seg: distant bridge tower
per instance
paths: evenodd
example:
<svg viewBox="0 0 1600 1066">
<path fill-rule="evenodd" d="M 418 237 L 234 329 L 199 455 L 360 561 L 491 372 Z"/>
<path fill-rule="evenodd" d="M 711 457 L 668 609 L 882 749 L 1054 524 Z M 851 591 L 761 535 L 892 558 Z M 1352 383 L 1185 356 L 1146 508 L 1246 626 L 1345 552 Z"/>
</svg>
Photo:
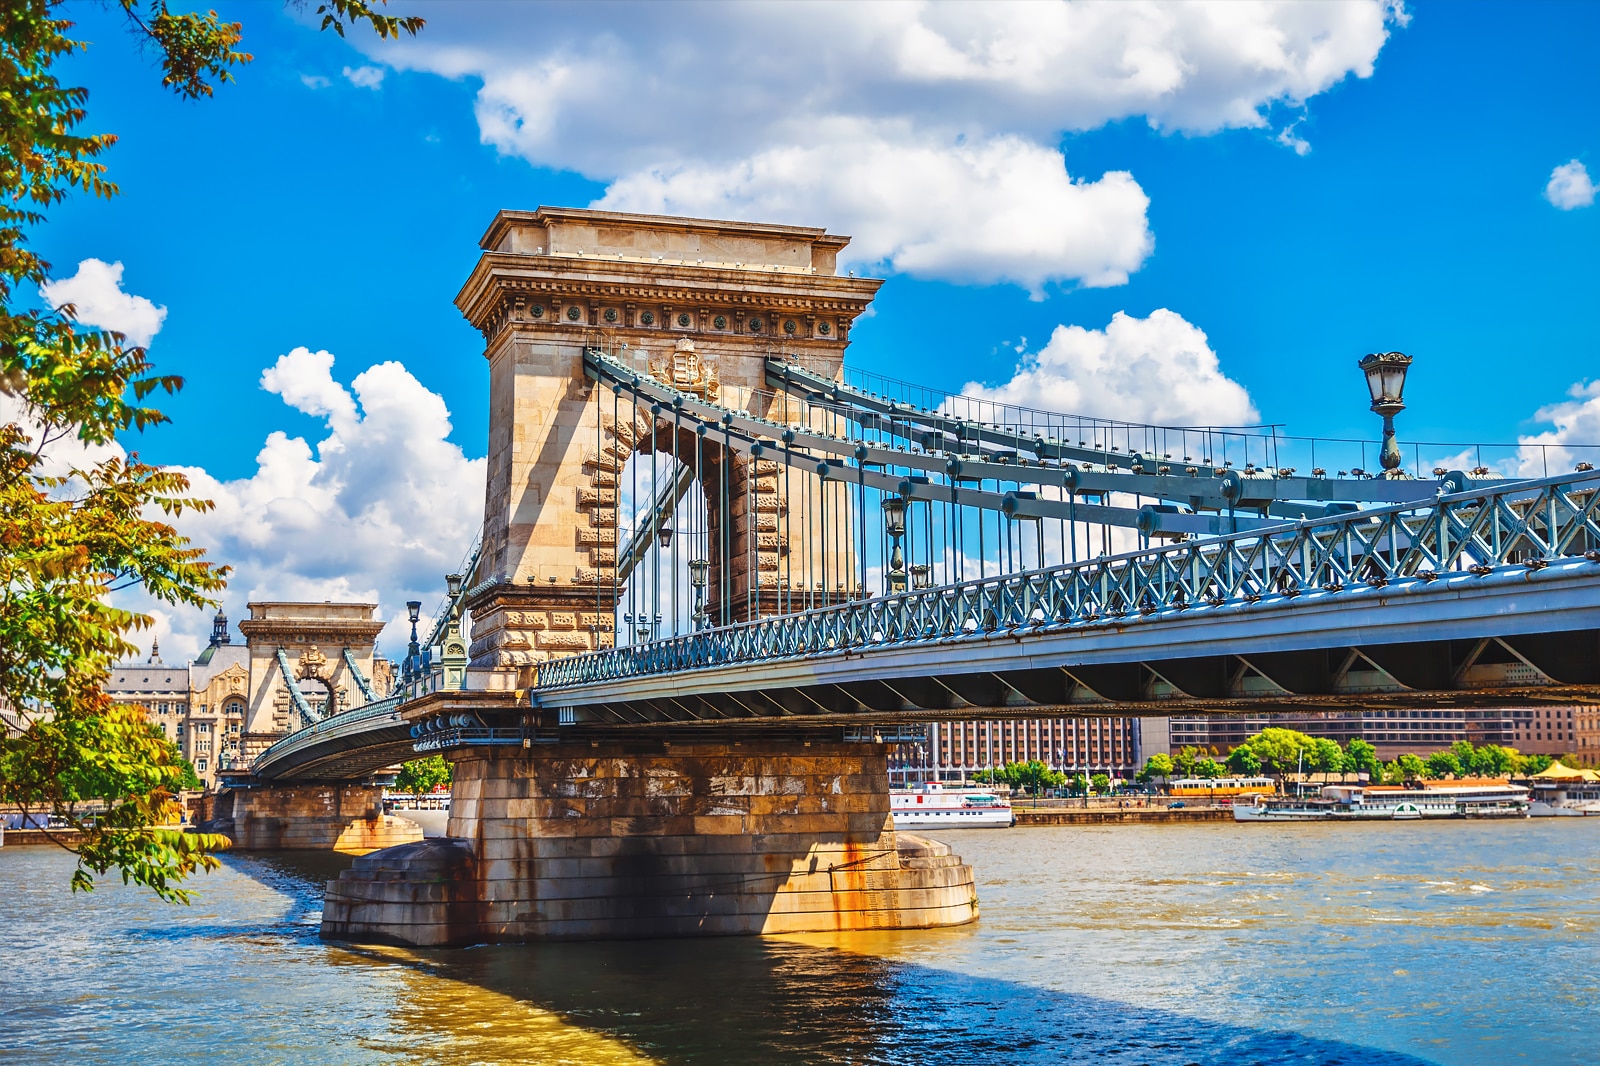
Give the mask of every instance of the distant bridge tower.
<svg viewBox="0 0 1600 1066">
<path fill-rule="evenodd" d="M 485 252 L 455 302 L 484 337 L 490 368 L 490 415 L 483 557 L 471 597 L 473 668 L 512 672 L 553 657 L 611 646 L 620 549 L 628 542 L 618 511 L 626 488 L 619 476 L 634 453 L 672 454 L 680 469 L 697 475 L 706 503 L 707 607 L 712 623 L 746 618 L 778 596 L 779 555 L 798 550 L 826 556 L 831 588 L 809 592 L 831 598 L 858 595 L 850 545 L 788 545 L 783 530 L 801 527 L 807 508 L 833 507 L 803 476 L 780 480 L 775 462 L 724 450 L 710 433 L 702 437 L 643 406 L 617 406 L 611 393 L 596 389 L 584 375 L 584 348 L 597 346 L 686 391 L 780 422 L 799 416 L 797 407 L 767 391 L 763 360 L 773 353 L 837 380 L 854 321 L 864 312 L 882 282 L 837 274 L 837 256 L 850 239 L 813 228 L 543 208 L 535 212 L 501 211 L 480 242 Z"/>
<path fill-rule="evenodd" d="M 317 718 L 370 699 L 375 674 L 387 693 L 387 664 L 374 663 L 374 642 L 385 623 L 374 618 L 376 604 L 253 602 L 247 605 L 251 616 L 238 624 L 246 640 L 250 686 L 243 747 L 248 759 L 280 737 L 308 724 L 300 706 L 302 700 Z"/>
</svg>

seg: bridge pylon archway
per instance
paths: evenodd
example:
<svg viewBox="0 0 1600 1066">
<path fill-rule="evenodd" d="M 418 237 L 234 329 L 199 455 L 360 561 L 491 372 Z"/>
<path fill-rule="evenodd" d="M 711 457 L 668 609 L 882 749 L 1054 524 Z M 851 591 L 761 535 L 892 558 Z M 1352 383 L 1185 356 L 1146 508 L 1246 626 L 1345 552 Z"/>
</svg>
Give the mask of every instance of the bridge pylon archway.
<svg viewBox="0 0 1600 1066">
<path fill-rule="evenodd" d="M 623 520 L 623 504 L 636 504 L 620 477 L 633 454 L 693 456 L 706 504 L 709 545 L 706 608 L 712 621 L 738 621 L 793 601 L 798 573 L 812 596 L 841 597 L 859 593 L 850 545 L 788 544 L 781 517 L 802 523 L 809 508 L 850 506 L 838 486 L 801 485 L 804 475 L 779 473 L 778 464 L 675 425 L 674 414 L 596 386 L 584 373 L 584 352 L 598 348 L 675 387 L 750 414 L 784 423 L 799 417 L 799 404 L 766 386 L 766 359 L 773 353 L 837 381 L 854 321 L 866 310 L 882 281 L 838 274 L 837 255 L 850 239 L 813 228 L 544 208 L 500 213 L 480 242 L 485 252 L 455 302 L 484 338 L 490 373 L 489 459 L 481 563 L 466 605 L 472 616 L 471 665 L 489 687 L 523 687 L 543 660 L 612 646 L 622 573 L 637 523 Z M 810 553 L 798 568 L 790 553 Z"/>
</svg>

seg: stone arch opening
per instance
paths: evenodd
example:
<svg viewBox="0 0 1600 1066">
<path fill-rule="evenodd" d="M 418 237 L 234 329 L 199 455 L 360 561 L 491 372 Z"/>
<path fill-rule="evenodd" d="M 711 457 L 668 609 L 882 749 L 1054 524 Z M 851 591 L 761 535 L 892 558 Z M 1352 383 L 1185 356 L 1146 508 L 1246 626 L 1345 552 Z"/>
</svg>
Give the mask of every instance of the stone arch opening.
<svg viewBox="0 0 1600 1066">
<path fill-rule="evenodd" d="M 340 710 L 338 693 L 330 681 L 319 676 L 311 675 L 304 675 L 296 678 L 295 683 L 301 694 L 318 717 L 325 717 Z"/>
</svg>

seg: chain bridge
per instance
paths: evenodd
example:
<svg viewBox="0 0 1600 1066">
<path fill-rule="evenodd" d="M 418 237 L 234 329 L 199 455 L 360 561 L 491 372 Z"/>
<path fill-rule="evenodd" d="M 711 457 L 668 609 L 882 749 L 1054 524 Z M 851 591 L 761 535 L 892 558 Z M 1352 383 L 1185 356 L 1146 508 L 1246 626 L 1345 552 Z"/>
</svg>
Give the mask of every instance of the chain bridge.
<svg viewBox="0 0 1600 1066">
<path fill-rule="evenodd" d="M 483 532 L 434 617 L 431 636 L 413 641 L 396 691 L 287 735 L 256 758 L 238 791 L 355 782 L 419 752 L 445 752 L 457 765 L 451 843 L 368 863 L 330 890 L 325 932 L 417 942 L 943 924 L 976 916 L 970 873 L 944 848 L 888 828 L 883 751 L 935 719 L 1527 705 L 1600 699 L 1600 471 L 1550 472 L 1548 454 L 1432 465 L 1467 449 L 1398 444 L 1394 430 L 1408 358 L 1389 352 L 1362 361 L 1385 432 L 1380 444 L 1289 437 L 1281 427 L 1163 427 L 1041 411 L 854 374 L 842 362 L 850 333 L 881 283 L 836 271 L 844 239 L 813 229 L 547 209 L 499 214 L 456 304 L 484 335 L 490 374 L 489 472 Z M 398 920 L 394 884 L 475 883 L 473 908 L 415 889 Z M 779 841 L 736 862 L 719 837 Z M 830 902 L 847 870 L 853 897 Z"/>
</svg>

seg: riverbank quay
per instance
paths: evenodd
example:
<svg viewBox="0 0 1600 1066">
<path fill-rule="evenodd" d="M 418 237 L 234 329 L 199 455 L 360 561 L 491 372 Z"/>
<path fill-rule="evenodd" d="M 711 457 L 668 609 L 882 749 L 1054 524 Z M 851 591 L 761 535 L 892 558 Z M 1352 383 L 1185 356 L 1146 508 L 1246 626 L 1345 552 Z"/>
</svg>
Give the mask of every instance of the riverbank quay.
<svg viewBox="0 0 1600 1066">
<path fill-rule="evenodd" d="M 82 835 L 76 829 L 53 829 L 47 830 L 35 828 L 25 829 L 7 829 L 0 826 L 0 847 L 15 847 L 49 845 L 60 843 L 73 843 Z"/>
<path fill-rule="evenodd" d="M 1233 821 L 1233 816 L 1231 807 L 1162 807 L 1128 808 L 1102 807 L 1080 808 L 1012 808 L 1016 827 L 1033 827 L 1122 824 L 1145 825 L 1177 823 L 1188 824 L 1200 822 Z"/>
</svg>

